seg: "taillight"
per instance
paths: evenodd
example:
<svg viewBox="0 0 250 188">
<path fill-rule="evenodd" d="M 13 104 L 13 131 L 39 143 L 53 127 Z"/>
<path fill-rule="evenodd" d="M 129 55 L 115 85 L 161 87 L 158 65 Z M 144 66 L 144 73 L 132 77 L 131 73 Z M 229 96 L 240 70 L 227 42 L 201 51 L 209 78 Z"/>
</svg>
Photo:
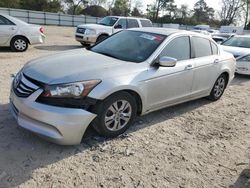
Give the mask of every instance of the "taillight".
<svg viewBox="0 0 250 188">
<path fill-rule="evenodd" d="M 40 27 L 40 32 L 43 33 L 44 33 L 44 28 L 42 27 Z"/>
</svg>

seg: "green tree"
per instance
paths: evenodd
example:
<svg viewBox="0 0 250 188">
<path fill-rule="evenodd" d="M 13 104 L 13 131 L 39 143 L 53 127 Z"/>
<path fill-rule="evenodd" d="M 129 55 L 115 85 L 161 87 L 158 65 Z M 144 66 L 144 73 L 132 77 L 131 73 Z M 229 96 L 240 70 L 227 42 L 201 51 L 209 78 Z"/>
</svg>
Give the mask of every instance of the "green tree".
<svg viewBox="0 0 250 188">
<path fill-rule="evenodd" d="M 114 7 L 112 9 L 112 14 L 118 16 L 128 16 L 130 12 L 129 3 L 127 0 L 116 0 L 114 4 Z"/>
<path fill-rule="evenodd" d="M 88 3 L 88 1 L 86 0 L 64 0 L 64 4 L 65 2 L 68 8 L 67 9 L 67 13 L 70 14 L 74 15 L 79 14 L 83 11 L 84 7 L 86 7 Z"/>
<path fill-rule="evenodd" d="M 188 14 L 188 6 L 186 5 L 181 5 L 180 10 L 179 8 L 180 15 L 181 13 L 181 18 L 183 19 L 187 18 Z"/>
<path fill-rule="evenodd" d="M 108 12 L 105 8 L 102 7 L 97 5 L 92 5 L 94 6 L 89 6 L 82 11 L 82 14 L 96 17 L 102 17 L 107 16 Z"/>
<path fill-rule="evenodd" d="M 15 8 L 19 8 L 19 0 L 1 0 L 0 3 L 0 7 Z"/>
<path fill-rule="evenodd" d="M 215 12 L 213 8 L 207 6 L 207 2 L 206 4 L 205 0 L 199 0 L 199 1 L 195 3 L 194 8 L 194 13 L 193 17 L 196 21 L 198 23 L 207 23 L 213 19 L 214 17 L 214 12 Z"/>
<path fill-rule="evenodd" d="M 62 8 L 61 3 L 59 0 L 19 0 L 19 7 L 22 9 L 34 10 L 39 11 L 43 11 L 56 12 L 61 11 Z"/>
<path fill-rule="evenodd" d="M 142 15 L 142 14 L 139 9 L 138 11 L 138 8 L 134 7 L 132 13 L 131 11 L 131 16 L 137 17 L 141 17 Z"/>
</svg>

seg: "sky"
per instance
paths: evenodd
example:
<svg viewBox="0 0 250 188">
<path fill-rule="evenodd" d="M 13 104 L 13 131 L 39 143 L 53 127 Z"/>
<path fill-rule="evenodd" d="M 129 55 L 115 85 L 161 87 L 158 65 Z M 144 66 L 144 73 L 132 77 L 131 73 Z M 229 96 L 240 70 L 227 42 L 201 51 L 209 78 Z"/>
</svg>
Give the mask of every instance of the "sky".
<svg viewBox="0 0 250 188">
<path fill-rule="evenodd" d="M 185 4 L 189 6 L 190 9 L 192 9 L 194 4 L 199 0 L 175 0 L 175 2 L 179 8 L 181 4 Z M 220 0 L 206 0 L 206 2 L 208 5 L 209 6 L 215 9 L 216 10 L 218 10 L 220 6 Z M 149 4 L 151 4 L 155 2 L 155 0 L 143 0 L 144 3 L 145 1 L 144 6 L 145 6 L 144 8 L 146 9 L 146 5 Z"/>
</svg>

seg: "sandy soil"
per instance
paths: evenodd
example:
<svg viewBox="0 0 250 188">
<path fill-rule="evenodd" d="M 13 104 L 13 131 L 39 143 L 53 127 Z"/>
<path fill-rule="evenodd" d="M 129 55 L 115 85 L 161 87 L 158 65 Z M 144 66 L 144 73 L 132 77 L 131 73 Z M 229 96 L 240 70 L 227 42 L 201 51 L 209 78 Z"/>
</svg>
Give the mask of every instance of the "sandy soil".
<svg viewBox="0 0 250 188">
<path fill-rule="evenodd" d="M 8 101 L 10 81 L 10 75 L 15 73 L 28 61 L 43 55 L 51 54 L 68 49 L 81 48 L 80 44 L 74 41 L 74 29 L 62 27 L 46 27 L 47 38 L 45 44 L 33 46 L 25 53 L 13 53 L 7 48 L 0 48 L 0 187 L 92 187 L 136 187 L 140 188 L 147 187 L 190 188 L 217 188 L 221 187 L 238 188 L 250 188 L 250 99 L 250 77 L 244 76 L 237 76 L 222 98 L 217 102 L 211 102 L 205 99 L 201 99 L 155 112 L 145 116 L 137 118 L 135 125 L 125 134 L 118 138 L 110 140 L 106 140 L 100 137 L 90 128 L 87 132 L 81 145 L 68 147 L 55 145 L 47 142 L 28 132 L 18 127 L 8 110 Z"/>
</svg>

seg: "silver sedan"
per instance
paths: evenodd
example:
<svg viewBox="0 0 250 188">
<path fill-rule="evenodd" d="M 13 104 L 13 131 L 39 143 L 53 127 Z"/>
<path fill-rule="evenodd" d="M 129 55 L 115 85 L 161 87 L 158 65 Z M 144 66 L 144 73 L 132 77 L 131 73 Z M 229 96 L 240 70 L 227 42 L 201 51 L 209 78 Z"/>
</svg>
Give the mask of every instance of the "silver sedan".
<svg viewBox="0 0 250 188">
<path fill-rule="evenodd" d="M 232 55 L 221 50 L 211 38 L 197 33 L 159 28 L 144 28 L 122 31 L 112 36 L 100 43 L 87 49 L 78 49 L 34 60 L 26 64 L 16 76 L 13 82 L 10 97 L 11 110 L 19 125 L 55 143 L 67 145 L 79 144 L 88 126 L 93 126 L 99 134 L 108 137 L 114 137 L 125 132 L 129 127 L 137 115 L 141 115 L 170 106 L 203 97 L 207 97 L 214 101 L 218 100 L 223 94 L 226 87 L 234 77 L 235 65 L 235 60 Z"/>
<path fill-rule="evenodd" d="M 29 24 L 23 21 L 8 15 L 2 14 L 0 12 L 0 47 L 11 47 L 11 50 L 17 52 L 23 52 L 27 50 L 28 49 L 28 45 L 38 44 L 43 43 L 45 38 L 44 31 L 43 27 L 42 27 L 38 25 Z"/>
</svg>

